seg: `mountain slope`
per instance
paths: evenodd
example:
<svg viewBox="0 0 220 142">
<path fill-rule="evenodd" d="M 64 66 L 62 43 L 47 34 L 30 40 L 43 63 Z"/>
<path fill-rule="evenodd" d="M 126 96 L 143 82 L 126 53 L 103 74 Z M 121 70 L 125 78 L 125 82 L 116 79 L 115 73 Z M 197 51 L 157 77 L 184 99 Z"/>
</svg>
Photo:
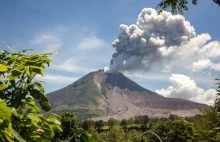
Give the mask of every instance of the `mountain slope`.
<svg viewBox="0 0 220 142">
<path fill-rule="evenodd" d="M 120 120 L 124 118 L 128 118 L 137 115 L 147 115 L 151 117 L 167 117 L 171 114 L 182 116 L 191 116 L 196 114 L 200 114 L 199 108 L 206 108 L 206 105 L 193 102 L 181 99 L 171 98 L 166 98 L 148 90 L 140 86 L 131 80 L 126 77 L 121 73 L 106 73 L 102 70 L 97 70 L 99 71 L 92 72 L 66 87 L 48 94 L 48 97 L 51 103 L 53 108 L 51 111 L 58 113 L 65 111 L 71 111 L 75 113 L 79 119 L 85 119 L 90 118 L 97 119 L 101 119 L 106 120 L 112 117 Z"/>
</svg>

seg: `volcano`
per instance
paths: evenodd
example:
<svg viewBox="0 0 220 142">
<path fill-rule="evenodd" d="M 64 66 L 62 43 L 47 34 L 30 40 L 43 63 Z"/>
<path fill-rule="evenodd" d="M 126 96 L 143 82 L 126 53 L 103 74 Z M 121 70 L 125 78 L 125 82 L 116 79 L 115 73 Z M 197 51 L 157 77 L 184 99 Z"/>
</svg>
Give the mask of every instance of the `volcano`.
<svg viewBox="0 0 220 142">
<path fill-rule="evenodd" d="M 99 120 L 97 119 L 107 120 L 110 118 L 114 118 L 118 120 L 127 119 L 139 115 L 147 115 L 150 117 L 169 117 L 171 114 L 185 117 L 188 116 L 193 116 L 197 114 L 201 114 L 200 109 L 207 108 L 207 105 L 194 102 L 182 99 L 174 98 L 167 98 L 146 89 L 142 87 L 119 72 L 111 73 L 105 73 L 104 70 L 100 70 L 93 72 L 89 73 L 83 77 L 68 86 L 56 91 L 49 93 L 47 96 L 52 105 L 52 109 L 48 113 L 52 112 L 59 113 L 66 111 L 70 112 L 74 112 L 76 116 L 80 119 L 92 119 Z"/>
</svg>

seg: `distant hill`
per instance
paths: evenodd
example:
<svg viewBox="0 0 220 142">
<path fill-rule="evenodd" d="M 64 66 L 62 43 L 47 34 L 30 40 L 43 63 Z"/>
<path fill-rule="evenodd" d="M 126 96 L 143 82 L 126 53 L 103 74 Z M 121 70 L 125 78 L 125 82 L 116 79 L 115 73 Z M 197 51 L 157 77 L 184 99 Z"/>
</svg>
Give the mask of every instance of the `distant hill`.
<svg viewBox="0 0 220 142">
<path fill-rule="evenodd" d="M 52 110 L 49 112 L 54 112 L 59 113 L 65 111 L 69 111 L 74 112 L 77 117 L 81 119 L 86 119 L 90 118 L 95 119 L 101 119 L 106 120 L 112 117 L 119 120 L 126 118 L 132 117 L 138 115 L 147 115 L 150 117 L 168 117 L 171 113 L 180 116 L 192 116 L 197 114 L 201 114 L 200 109 L 209 107 L 206 105 L 186 100 L 174 98 L 167 98 L 157 94 L 142 87 L 126 77 L 120 72 L 112 73 L 106 73 L 102 70 L 98 70 L 90 73 L 73 83 L 59 90 L 49 93 L 47 96 L 52 105 Z"/>
</svg>

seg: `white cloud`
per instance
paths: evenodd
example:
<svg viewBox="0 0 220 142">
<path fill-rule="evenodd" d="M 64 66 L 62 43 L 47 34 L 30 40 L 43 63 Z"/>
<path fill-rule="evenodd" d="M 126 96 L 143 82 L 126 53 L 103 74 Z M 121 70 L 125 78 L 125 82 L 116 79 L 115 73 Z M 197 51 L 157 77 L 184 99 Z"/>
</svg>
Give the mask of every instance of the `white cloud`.
<svg viewBox="0 0 220 142">
<path fill-rule="evenodd" d="M 198 60 L 196 63 L 196 61 L 192 63 L 192 69 L 193 67 L 192 71 L 197 72 L 197 71 L 201 71 L 203 69 L 207 68 L 212 64 L 210 60 L 208 59 L 201 59 L 203 60 Z"/>
<path fill-rule="evenodd" d="M 32 46 L 36 46 L 42 49 L 39 49 L 44 52 L 51 52 L 58 51 L 59 49 L 62 45 L 63 44 L 61 38 L 57 35 L 59 34 L 51 33 L 42 33 L 40 34 L 35 36 L 30 42 L 30 43 Z"/>
<path fill-rule="evenodd" d="M 76 47 L 78 48 L 87 49 L 100 48 L 106 46 L 106 45 L 105 41 L 99 38 L 94 34 L 92 34 L 86 37 L 83 37 L 79 42 Z"/>
<path fill-rule="evenodd" d="M 192 67 L 192 71 L 194 72 L 198 72 L 204 69 L 208 69 L 207 68 L 217 71 L 220 71 L 220 63 L 218 64 L 216 64 L 212 62 L 208 59 L 204 59 L 200 60 L 196 61 L 198 62 L 193 62 Z"/>
<path fill-rule="evenodd" d="M 213 103 L 216 96 L 216 91 L 215 89 L 211 89 L 205 90 L 198 86 L 197 86 L 196 82 L 188 77 L 188 76 L 180 74 L 172 74 L 172 75 L 169 79 L 172 84 L 171 86 L 170 86 L 166 89 L 156 90 L 156 93 L 166 97 L 176 98 L 180 98 L 187 99 L 192 101 L 196 101 L 196 102 L 208 104 Z"/>
<path fill-rule="evenodd" d="M 88 72 L 93 71 L 96 69 L 83 67 L 78 66 L 76 60 L 78 59 L 74 58 L 69 58 L 71 59 L 68 59 L 62 63 L 60 64 L 53 64 L 51 65 L 51 69 L 57 70 L 70 72 L 81 73 L 90 73 Z"/>
<path fill-rule="evenodd" d="M 212 64 L 211 67 L 212 69 L 216 71 L 220 71 L 220 63 L 216 64 Z"/>
<path fill-rule="evenodd" d="M 44 76 L 36 76 L 37 81 L 38 80 L 45 81 L 46 84 L 68 84 L 73 82 L 77 80 L 78 78 L 66 76 L 54 74 L 47 75 L 47 74 Z"/>
</svg>

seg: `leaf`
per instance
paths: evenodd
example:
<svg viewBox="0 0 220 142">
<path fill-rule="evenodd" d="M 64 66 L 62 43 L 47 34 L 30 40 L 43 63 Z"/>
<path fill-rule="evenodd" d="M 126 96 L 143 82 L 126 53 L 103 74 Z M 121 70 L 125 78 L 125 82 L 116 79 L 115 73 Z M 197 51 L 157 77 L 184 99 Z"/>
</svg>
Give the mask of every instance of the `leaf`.
<svg viewBox="0 0 220 142">
<path fill-rule="evenodd" d="M 15 108 L 11 108 L 11 112 L 13 116 L 18 117 L 18 114 Z"/>
<path fill-rule="evenodd" d="M 27 48 L 29 49 L 25 49 L 20 52 L 32 51 L 36 49 L 31 48 Z"/>
<path fill-rule="evenodd" d="M 7 81 L 11 79 L 8 78 L 4 78 L 0 77 L 0 81 Z"/>
<path fill-rule="evenodd" d="M 42 73 L 44 69 L 45 68 L 34 66 L 30 66 L 30 70 L 32 75 L 35 75 L 37 73 L 38 74 L 42 74 Z"/>
<path fill-rule="evenodd" d="M 10 80 L 15 80 L 20 76 L 9 75 L 7 78 L 7 80 L 12 81 Z"/>
<path fill-rule="evenodd" d="M 9 127 L 9 129 L 13 135 L 16 139 L 17 140 L 20 142 L 27 142 L 16 132 L 18 131 L 16 131 L 11 127 Z"/>
<path fill-rule="evenodd" d="M 53 124 L 61 125 L 61 122 L 56 118 L 51 116 L 45 120 L 48 121 L 46 122 Z"/>
<path fill-rule="evenodd" d="M 40 104 L 43 110 L 48 111 L 51 109 L 51 106 L 48 101 L 39 101 Z"/>
<path fill-rule="evenodd" d="M 41 122 L 41 118 L 36 114 L 32 113 L 30 113 L 26 116 L 30 119 L 31 119 L 32 123 L 35 122 L 36 123 Z"/>
<path fill-rule="evenodd" d="M 0 72 L 7 72 L 8 70 L 8 69 L 5 65 L 1 64 L 0 65 Z"/>
<path fill-rule="evenodd" d="M 56 125 L 54 128 L 59 132 L 63 132 L 62 127 L 61 125 Z"/>
<path fill-rule="evenodd" d="M 46 62 L 49 67 L 50 63 L 51 62 L 53 61 L 50 59 L 46 59 Z"/>
<path fill-rule="evenodd" d="M 29 65 L 28 67 L 27 65 L 26 72 L 26 73 L 28 76 L 29 78 L 31 76 L 30 71 Z"/>
<path fill-rule="evenodd" d="M 6 84 L 0 84 L 0 91 L 4 90 L 8 88 L 8 85 Z"/>
<path fill-rule="evenodd" d="M 35 101 L 31 98 L 26 98 L 26 102 L 25 107 L 30 109 L 30 112 L 40 112 L 40 108 L 39 110 L 38 106 L 36 106 Z"/>
<path fill-rule="evenodd" d="M 5 102 L 2 102 L 4 101 L 0 99 L 0 118 L 3 118 L 1 119 L 10 121 L 11 119 L 11 112 L 10 108 L 6 106 Z"/>
<path fill-rule="evenodd" d="M 47 98 L 44 93 L 39 90 L 35 89 L 30 89 L 29 92 L 30 90 L 30 94 L 33 98 L 37 99 L 40 105 L 43 110 L 47 111 L 51 109 L 51 105 L 49 103 Z"/>
<path fill-rule="evenodd" d="M 44 88 L 41 83 L 37 82 L 34 82 L 34 83 L 39 90 L 44 93 Z"/>
<path fill-rule="evenodd" d="M 16 52 L 18 52 L 12 48 L 7 44 L 4 42 L 3 42 L 7 48 L 9 48 L 11 51 Z"/>
<path fill-rule="evenodd" d="M 53 113 L 52 113 L 49 115 L 60 119 L 62 118 L 60 115 Z"/>
<path fill-rule="evenodd" d="M 84 132 L 81 137 L 81 140 L 85 142 L 92 142 L 92 135 L 86 132 Z"/>
<path fill-rule="evenodd" d="M 6 140 L 8 142 L 14 142 L 14 137 L 10 129 L 8 128 L 3 129 L 5 130 L 0 130 L 0 136 L 4 136 L 3 137 L 4 142 Z"/>
</svg>

